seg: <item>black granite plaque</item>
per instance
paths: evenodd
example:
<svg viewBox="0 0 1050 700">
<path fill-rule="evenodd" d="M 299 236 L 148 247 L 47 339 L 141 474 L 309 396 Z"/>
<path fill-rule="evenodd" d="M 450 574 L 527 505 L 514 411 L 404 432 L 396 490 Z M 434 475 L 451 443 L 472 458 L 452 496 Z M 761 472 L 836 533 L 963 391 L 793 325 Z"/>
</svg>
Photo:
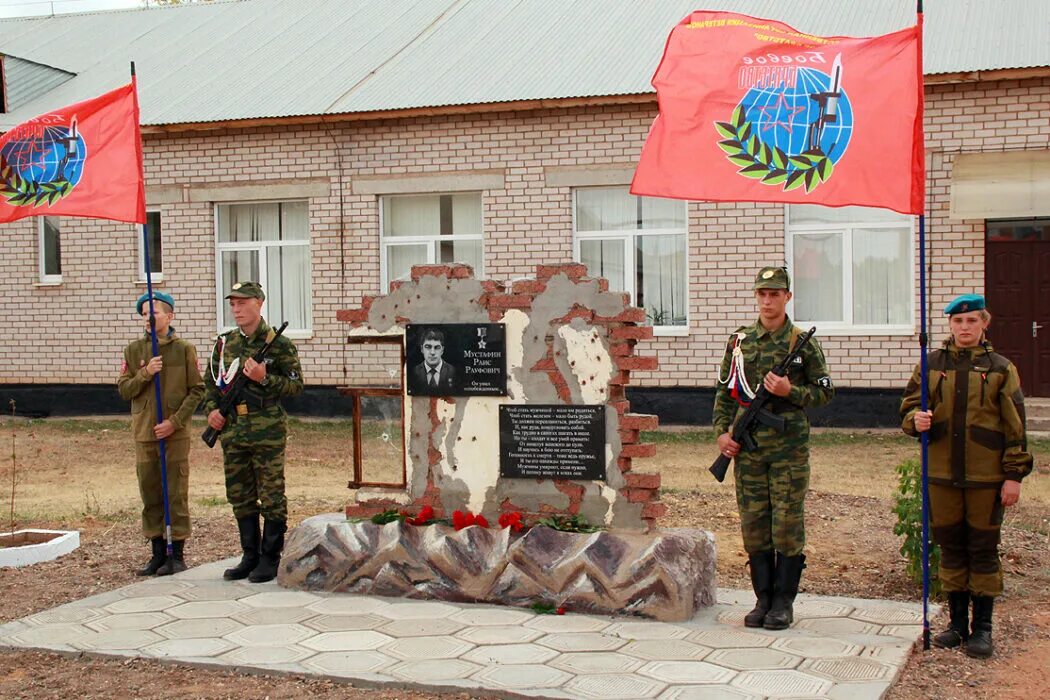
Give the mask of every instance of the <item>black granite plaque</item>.
<svg viewBox="0 0 1050 700">
<path fill-rule="evenodd" d="M 505 346 L 505 326 L 501 324 L 409 324 L 406 329 L 406 378 L 407 394 L 416 396 L 505 396 L 507 380 Z"/>
<path fill-rule="evenodd" d="M 589 480 L 605 480 L 606 425 L 604 405 L 523 405 L 509 404 L 500 406 L 500 476 L 512 478 L 543 478 Z"/>
</svg>

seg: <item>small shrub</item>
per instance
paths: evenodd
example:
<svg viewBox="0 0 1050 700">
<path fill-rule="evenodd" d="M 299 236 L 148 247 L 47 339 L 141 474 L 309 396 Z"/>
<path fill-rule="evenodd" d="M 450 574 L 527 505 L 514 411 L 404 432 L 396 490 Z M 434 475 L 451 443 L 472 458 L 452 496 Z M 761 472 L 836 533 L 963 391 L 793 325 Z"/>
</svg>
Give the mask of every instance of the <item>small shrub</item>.
<svg viewBox="0 0 1050 700">
<path fill-rule="evenodd" d="M 921 464 L 915 460 L 908 460 L 897 466 L 898 484 L 893 511 L 898 517 L 893 530 L 895 534 L 903 538 L 899 551 L 907 560 L 907 575 L 915 582 L 921 585 L 922 581 L 922 501 Z M 930 538 L 929 549 L 930 590 L 932 595 L 940 594 L 940 582 L 938 576 L 940 557 L 940 549 Z"/>
</svg>

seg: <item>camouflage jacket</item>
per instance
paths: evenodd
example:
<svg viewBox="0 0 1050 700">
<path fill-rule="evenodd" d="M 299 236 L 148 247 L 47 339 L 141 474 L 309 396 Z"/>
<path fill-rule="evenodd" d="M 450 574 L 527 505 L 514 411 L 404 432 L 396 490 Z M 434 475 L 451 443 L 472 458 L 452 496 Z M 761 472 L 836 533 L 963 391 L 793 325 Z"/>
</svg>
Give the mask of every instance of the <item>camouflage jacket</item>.
<svg viewBox="0 0 1050 700">
<path fill-rule="evenodd" d="M 194 345 L 179 338 L 171 328 L 166 337 L 158 338 L 158 350 L 164 364 L 160 376 L 164 417 L 170 420 L 176 431 L 167 440 L 172 441 L 188 435 L 186 429 L 204 393 L 204 386 Z M 131 401 L 132 431 L 137 442 L 155 442 L 153 429 L 157 422 L 154 381 L 144 367 L 153 356 L 151 339 L 148 333 L 131 343 L 124 349 L 122 370 L 117 382 L 118 391 L 123 399 Z"/>
<path fill-rule="evenodd" d="M 245 402 L 259 410 L 278 414 L 282 413 L 279 399 L 300 394 L 304 387 L 301 367 L 296 347 L 290 339 L 283 335 L 276 340 L 265 360 L 267 369 L 265 383 L 249 381 L 245 388 Z M 211 354 L 206 382 L 205 411 L 209 413 L 218 408 L 222 393 L 216 381 L 222 367 L 229 368 L 234 361 L 239 359 L 240 372 L 246 361 L 262 348 L 267 338 L 273 331 L 265 320 L 261 320 L 257 330 L 249 337 L 236 328 L 218 336 Z"/>
<path fill-rule="evenodd" d="M 787 354 L 802 330 L 794 326 L 788 318 L 781 328 L 771 333 L 758 322 L 737 329 L 729 338 L 720 368 L 720 380 L 724 380 L 730 373 L 734 347 L 739 333 L 743 335 L 740 346 L 743 355 L 746 378 L 750 387 L 755 390 L 762 386 L 763 379 Z M 781 406 L 802 408 L 826 405 L 832 398 L 834 391 L 823 352 L 818 341 L 814 336 L 803 350 L 798 363 L 791 365 L 786 376 L 792 385 L 789 396 L 783 398 L 775 397 Z M 713 420 L 714 431 L 719 435 L 729 431 L 742 407 L 731 395 L 729 387 L 720 381 L 716 386 Z M 804 413 L 798 411 L 804 421 Z"/>
<path fill-rule="evenodd" d="M 1027 447 L 1024 404 L 1018 372 L 1010 361 L 995 352 L 989 344 L 975 348 L 960 348 L 947 340 L 941 349 L 930 352 L 928 356 L 929 405 L 933 413 L 929 452 L 929 481 L 934 483 L 959 487 L 993 487 L 1008 479 L 1019 481 L 1032 470 L 1033 458 Z M 914 415 L 920 408 L 920 366 L 916 366 L 906 389 L 900 408 L 903 430 L 909 435 L 918 436 L 914 423 Z"/>
</svg>

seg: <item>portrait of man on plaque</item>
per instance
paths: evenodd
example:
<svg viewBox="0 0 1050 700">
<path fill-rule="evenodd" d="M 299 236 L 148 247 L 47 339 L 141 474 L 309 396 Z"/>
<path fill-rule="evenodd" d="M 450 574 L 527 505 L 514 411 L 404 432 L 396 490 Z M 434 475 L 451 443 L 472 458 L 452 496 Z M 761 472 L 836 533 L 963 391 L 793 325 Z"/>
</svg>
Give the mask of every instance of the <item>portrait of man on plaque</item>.
<svg viewBox="0 0 1050 700">
<path fill-rule="evenodd" d="M 410 342 L 409 353 L 410 358 L 418 354 L 412 351 L 417 348 L 422 360 L 412 366 L 408 379 L 409 393 L 413 395 L 447 396 L 455 394 L 459 385 L 459 368 L 446 359 L 446 352 L 448 348 L 448 341 L 445 330 L 438 326 L 425 326 L 420 328 L 417 338 L 418 344 Z"/>
</svg>

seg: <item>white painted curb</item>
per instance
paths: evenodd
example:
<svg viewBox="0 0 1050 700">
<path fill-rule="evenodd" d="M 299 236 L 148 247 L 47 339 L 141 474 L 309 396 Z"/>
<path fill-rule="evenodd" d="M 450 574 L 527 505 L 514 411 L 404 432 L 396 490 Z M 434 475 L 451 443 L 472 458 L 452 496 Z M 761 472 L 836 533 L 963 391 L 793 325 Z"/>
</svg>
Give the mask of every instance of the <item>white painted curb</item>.
<svg viewBox="0 0 1050 700">
<path fill-rule="evenodd" d="M 47 542 L 36 544 L 0 548 L 0 567 L 11 567 L 15 568 L 52 560 L 69 553 L 80 547 L 79 531 L 63 531 L 32 529 L 18 530 L 14 533 L 0 533 L 0 541 L 6 540 L 23 533 L 52 534 L 60 535 Z"/>
</svg>

